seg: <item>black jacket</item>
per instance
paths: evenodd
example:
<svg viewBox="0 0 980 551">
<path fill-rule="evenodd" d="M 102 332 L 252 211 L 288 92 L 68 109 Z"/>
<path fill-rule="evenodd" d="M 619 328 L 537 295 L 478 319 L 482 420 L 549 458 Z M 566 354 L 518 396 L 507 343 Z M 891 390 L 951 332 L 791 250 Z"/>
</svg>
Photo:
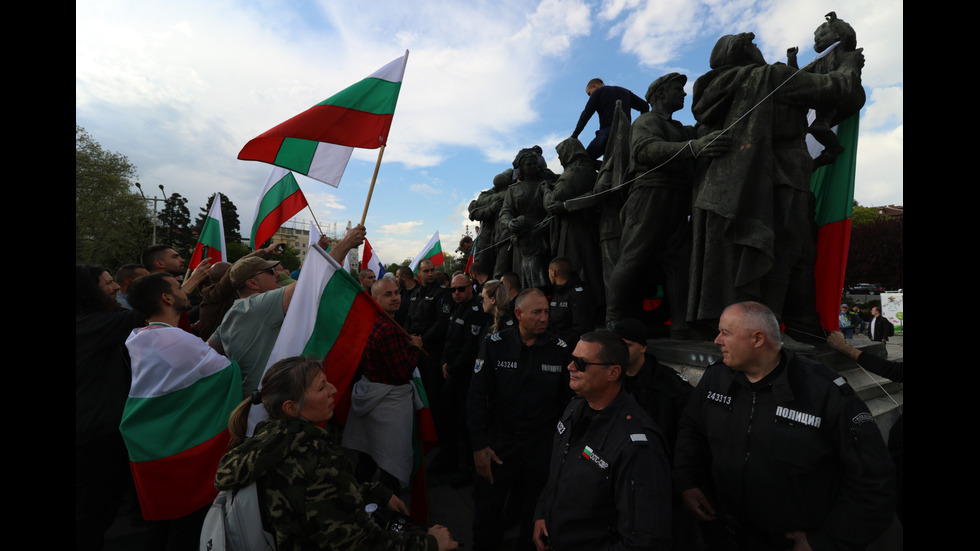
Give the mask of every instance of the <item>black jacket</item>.
<svg viewBox="0 0 980 551">
<path fill-rule="evenodd" d="M 482 299 L 476 295 L 471 300 L 458 305 L 449 318 L 442 360 L 447 366 L 447 370 L 452 378 L 467 378 L 472 371 L 475 359 L 481 342 L 480 335 L 486 315 L 482 308 Z"/>
<path fill-rule="evenodd" d="M 534 519 L 544 519 L 552 546 L 559 551 L 613 549 L 669 549 L 671 514 L 670 472 L 663 439 L 655 424 L 629 393 L 622 391 L 611 403 L 592 418 L 583 435 L 575 433 L 589 406 L 582 397 L 573 398 L 561 418 L 555 433 L 548 482 L 539 499 Z"/>
<path fill-rule="evenodd" d="M 573 351 L 581 335 L 594 329 L 594 315 L 595 309 L 591 294 L 577 276 L 573 276 L 568 282 L 556 286 L 549 302 L 550 309 L 548 330 L 562 338 Z"/>
<path fill-rule="evenodd" d="M 467 419 L 473 451 L 489 446 L 489 433 L 507 433 L 546 430 L 552 426 L 571 397 L 567 367 L 571 351 L 561 339 L 549 333 L 540 334 L 532 346 L 524 346 L 517 326 L 488 336 L 483 342 L 475 364 L 467 401 Z"/>
<path fill-rule="evenodd" d="M 894 471 L 879 429 L 867 407 L 842 377 L 827 367 L 784 350 L 780 366 L 767 383 L 753 387 L 743 375 L 718 362 L 707 369 L 684 413 L 676 446 L 674 480 L 677 493 L 701 486 L 718 515 L 732 515 L 738 522 L 775 538 L 794 530 L 804 530 L 814 551 L 829 549 L 862 549 L 887 529 L 894 513 Z"/>
<path fill-rule="evenodd" d="M 693 393 L 694 387 L 678 373 L 669 367 L 661 365 L 653 354 L 646 352 L 644 365 L 635 377 L 623 376 L 624 389 L 633 394 L 636 400 L 653 419 L 666 439 L 668 454 L 672 456 L 680 420 L 689 396 Z"/>
</svg>

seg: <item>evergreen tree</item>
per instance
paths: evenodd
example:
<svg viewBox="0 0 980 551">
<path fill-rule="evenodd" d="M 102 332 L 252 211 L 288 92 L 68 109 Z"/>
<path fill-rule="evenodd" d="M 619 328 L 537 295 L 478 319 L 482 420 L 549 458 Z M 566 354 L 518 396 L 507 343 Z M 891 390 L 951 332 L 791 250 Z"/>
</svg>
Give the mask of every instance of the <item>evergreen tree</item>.
<svg viewBox="0 0 980 551">
<path fill-rule="evenodd" d="M 237 242 L 241 241 L 240 230 L 240 223 L 236 207 L 232 201 L 226 195 L 222 194 L 221 207 L 223 226 L 225 238 L 228 242 Z M 201 209 L 194 226 L 195 232 L 199 236 L 216 194 L 211 194 L 208 199 L 206 205 Z"/>
<path fill-rule="evenodd" d="M 197 242 L 190 228 L 191 217 L 187 204 L 188 200 L 177 193 L 173 193 L 166 201 L 164 207 L 158 216 L 163 232 L 162 243 L 169 244 L 182 255 L 189 258 Z"/>
</svg>

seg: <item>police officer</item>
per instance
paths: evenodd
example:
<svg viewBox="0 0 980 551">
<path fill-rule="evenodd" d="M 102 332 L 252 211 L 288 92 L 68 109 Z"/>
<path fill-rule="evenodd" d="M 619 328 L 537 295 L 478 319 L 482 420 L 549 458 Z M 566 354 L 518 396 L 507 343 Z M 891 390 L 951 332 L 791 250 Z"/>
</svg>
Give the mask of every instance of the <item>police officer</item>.
<svg viewBox="0 0 980 551">
<path fill-rule="evenodd" d="M 705 535 L 711 549 L 776 550 L 863 549 L 887 528 L 894 514 L 894 471 L 881 435 L 865 404 L 843 378 L 827 367 L 781 349 L 779 325 L 772 311 L 761 303 L 745 302 L 729 306 L 721 315 L 716 343 L 721 347 L 723 361 L 708 367 L 682 417 L 676 448 L 674 483 L 686 507 L 700 520 L 709 521 Z"/>
<path fill-rule="evenodd" d="M 443 379 L 440 361 L 451 308 L 451 299 L 447 288 L 436 280 L 436 274 L 432 260 L 425 259 L 420 262 L 418 266 L 421 281 L 421 285 L 417 285 L 409 298 L 409 307 L 405 329 L 409 334 L 421 337 L 426 354 L 420 361 L 420 368 L 425 388 L 435 415 L 439 407 L 438 403 Z"/>
<path fill-rule="evenodd" d="M 474 482 L 474 517 L 473 534 L 477 549 L 498 550 L 504 530 L 503 513 L 505 500 L 518 510 L 521 529 L 520 541 L 530 545 L 534 507 L 548 473 L 548 461 L 553 427 L 571 396 L 568 386 L 568 374 L 564 368 L 568 361 L 568 347 L 560 338 L 547 332 L 549 312 L 547 299 L 539 289 L 529 288 L 517 295 L 514 305 L 518 326 L 490 335 L 483 343 L 475 364 L 468 397 L 467 411 L 476 475 Z"/>
<path fill-rule="evenodd" d="M 450 290 L 456 306 L 449 319 L 442 358 L 441 371 L 445 380 L 442 389 L 442 404 L 443 410 L 437 430 L 441 449 L 438 460 L 442 464 L 429 469 L 434 472 L 454 470 L 459 465 L 468 476 L 453 480 L 460 484 L 471 479 L 472 462 L 465 423 L 465 413 L 467 393 L 474 363 L 480 347 L 480 334 L 487 317 L 482 307 L 482 297 L 474 297 L 473 281 L 466 274 L 459 274 L 452 279 Z M 456 445 L 461 435 L 468 442 L 461 454 Z"/>
<path fill-rule="evenodd" d="M 595 307 L 591 294 L 577 275 L 572 270 L 572 265 L 570 260 L 564 257 L 557 257 L 549 263 L 548 272 L 549 280 L 553 286 L 553 291 L 550 303 L 550 320 L 549 330 L 561 337 L 573 350 L 581 334 L 592 330 L 594 326 Z"/>
<path fill-rule="evenodd" d="M 653 421 L 631 395 L 621 388 L 622 375 L 629 356 L 625 342 L 613 333 L 604 330 L 583 334 L 575 349 L 569 366 L 570 386 L 578 396 L 571 401 L 558 423 L 554 436 L 548 482 L 538 502 L 535 514 L 534 543 L 539 551 L 552 546 L 562 551 L 616 548 L 643 549 L 668 549 L 670 541 L 671 511 L 670 469 L 662 436 Z"/>
</svg>

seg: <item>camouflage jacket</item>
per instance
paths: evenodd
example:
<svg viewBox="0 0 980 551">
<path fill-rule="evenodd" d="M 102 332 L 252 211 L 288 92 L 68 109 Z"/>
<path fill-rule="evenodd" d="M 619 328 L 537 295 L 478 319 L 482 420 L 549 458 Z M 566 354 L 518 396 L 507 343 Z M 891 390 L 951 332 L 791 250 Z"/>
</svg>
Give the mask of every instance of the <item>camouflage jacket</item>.
<svg viewBox="0 0 980 551">
<path fill-rule="evenodd" d="M 278 551 L 318 549 L 369 550 L 434 550 L 438 547 L 434 536 L 386 531 L 370 520 L 364 509 L 367 502 L 386 507 L 392 493 L 379 484 L 359 484 L 354 477 L 352 467 L 339 448 L 330 441 L 325 430 L 302 419 L 267 420 L 257 425 L 255 435 L 227 453 L 221 460 L 215 480 L 217 490 L 237 489 L 257 481 L 263 526 L 275 535 Z"/>
</svg>

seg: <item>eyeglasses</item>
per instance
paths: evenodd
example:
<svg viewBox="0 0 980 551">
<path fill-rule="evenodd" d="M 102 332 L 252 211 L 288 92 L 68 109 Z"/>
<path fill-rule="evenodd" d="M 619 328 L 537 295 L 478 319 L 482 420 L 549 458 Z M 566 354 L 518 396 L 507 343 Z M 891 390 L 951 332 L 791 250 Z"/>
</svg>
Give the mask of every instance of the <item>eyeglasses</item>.
<svg viewBox="0 0 980 551">
<path fill-rule="evenodd" d="M 465 291 L 467 287 L 465 286 L 459 286 L 457 287 L 452 287 L 450 288 L 453 293 L 459 292 L 461 293 Z"/>
<path fill-rule="evenodd" d="M 265 273 L 275 277 L 275 273 L 274 268 L 270 268 L 268 269 L 257 272 L 254 276 L 253 274 L 252 278 L 259 276 L 263 273 Z"/>
<path fill-rule="evenodd" d="M 572 361 L 571 363 L 575 365 L 576 370 L 584 372 L 589 365 L 598 365 L 605 366 L 620 365 L 616 363 L 590 362 L 584 358 L 572 356 Z"/>
</svg>

